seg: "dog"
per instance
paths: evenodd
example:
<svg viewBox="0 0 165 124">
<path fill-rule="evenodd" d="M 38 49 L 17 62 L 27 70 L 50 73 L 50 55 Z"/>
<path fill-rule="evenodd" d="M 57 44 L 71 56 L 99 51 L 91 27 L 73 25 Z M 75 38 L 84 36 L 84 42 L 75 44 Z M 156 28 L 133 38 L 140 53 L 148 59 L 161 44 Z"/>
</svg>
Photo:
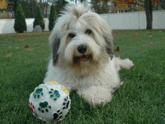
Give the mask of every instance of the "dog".
<svg viewBox="0 0 165 124">
<path fill-rule="evenodd" d="M 50 59 L 48 65 L 46 74 L 44 79 L 44 83 L 48 81 L 56 81 L 62 85 L 64 85 L 68 91 L 75 90 L 83 98 L 92 105 L 96 106 L 100 104 L 104 105 L 109 102 L 110 102 L 112 98 L 112 94 L 123 82 L 120 81 L 119 73 L 117 72 L 122 68 L 130 69 L 134 65 L 132 61 L 127 58 L 123 60 L 118 57 L 114 56 L 114 46 L 113 41 L 112 30 L 104 19 L 100 16 L 94 12 L 90 11 L 90 9 L 83 4 L 76 5 L 67 5 L 61 15 L 57 20 L 49 38 L 50 51 L 51 51 Z"/>
</svg>

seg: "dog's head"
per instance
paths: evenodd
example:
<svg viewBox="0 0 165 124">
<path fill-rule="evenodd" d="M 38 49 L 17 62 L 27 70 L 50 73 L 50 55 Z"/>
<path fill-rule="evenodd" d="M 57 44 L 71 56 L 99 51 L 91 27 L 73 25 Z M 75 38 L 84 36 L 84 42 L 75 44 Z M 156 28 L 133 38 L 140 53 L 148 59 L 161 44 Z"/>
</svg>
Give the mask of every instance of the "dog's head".
<svg viewBox="0 0 165 124">
<path fill-rule="evenodd" d="M 70 5 L 66 6 L 65 11 L 63 11 L 61 17 L 58 18 L 49 38 L 50 48 L 52 53 L 53 61 L 54 66 L 58 65 L 58 66 L 66 68 L 71 67 L 72 70 L 75 70 L 75 72 L 81 74 L 81 75 L 94 73 L 108 63 L 110 57 L 111 59 L 114 53 L 113 40 L 113 38 L 112 33 L 110 28 L 104 19 L 103 19 L 97 14 L 88 10 L 83 4 L 78 4 L 80 5 Z"/>
</svg>

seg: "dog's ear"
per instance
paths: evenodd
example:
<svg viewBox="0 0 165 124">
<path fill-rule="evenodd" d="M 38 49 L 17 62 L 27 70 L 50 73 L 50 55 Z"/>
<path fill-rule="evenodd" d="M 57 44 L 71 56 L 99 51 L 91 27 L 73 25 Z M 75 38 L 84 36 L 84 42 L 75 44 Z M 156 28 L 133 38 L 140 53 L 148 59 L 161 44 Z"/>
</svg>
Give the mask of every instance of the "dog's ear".
<svg viewBox="0 0 165 124">
<path fill-rule="evenodd" d="M 54 44 L 53 42 L 53 47 L 52 45 L 53 48 L 52 49 L 53 57 L 52 55 L 53 59 L 53 65 L 56 65 L 58 60 L 59 54 L 58 55 L 58 51 L 60 44 L 60 38 L 56 38 Z"/>
<path fill-rule="evenodd" d="M 114 49 L 113 38 L 112 31 L 107 22 L 102 18 L 95 13 L 92 14 L 96 16 L 93 16 L 98 18 L 95 18 L 96 22 L 95 20 L 96 24 L 92 26 L 94 27 L 99 26 L 100 31 L 98 30 L 102 35 L 105 41 L 106 45 L 106 51 L 111 58 L 112 60 L 114 53 Z M 91 22 L 91 25 L 95 23 Z"/>
<path fill-rule="evenodd" d="M 104 38 L 106 42 L 106 50 L 108 54 L 111 58 L 112 60 L 114 53 L 114 48 L 113 39 L 112 35 L 107 36 L 109 37 L 105 36 L 104 37 Z"/>
<path fill-rule="evenodd" d="M 53 65 L 55 66 L 57 64 L 59 55 L 58 52 L 58 51 L 60 44 L 60 37 L 58 37 L 56 33 L 53 31 L 52 32 L 49 38 L 49 43 L 52 56 L 53 60 Z"/>
<path fill-rule="evenodd" d="M 112 31 L 107 22 L 103 19 L 101 24 L 100 28 L 102 31 L 103 38 L 105 39 L 106 45 L 106 50 L 108 54 L 111 58 L 112 60 L 114 53 L 114 49 L 113 38 Z"/>
<path fill-rule="evenodd" d="M 102 32 L 102 34 L 106 44 L 106 51 L 111 58 L 112 60 L 114 53 L 114 49 L 113 38 L 111 29 L 108 24 L 104 21 L 103 22 L 101 27 L 100 25 L 100 28 Z"/>
</svg>

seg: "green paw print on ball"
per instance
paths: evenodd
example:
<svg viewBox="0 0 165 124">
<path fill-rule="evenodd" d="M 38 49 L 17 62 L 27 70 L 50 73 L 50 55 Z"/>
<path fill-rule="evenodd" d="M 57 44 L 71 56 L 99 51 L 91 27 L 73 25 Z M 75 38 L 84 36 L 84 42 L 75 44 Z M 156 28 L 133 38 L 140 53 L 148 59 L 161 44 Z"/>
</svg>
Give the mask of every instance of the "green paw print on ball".
<svg viewBox="0 0 165 124">
<path fill-rule="evenodd" d="M 43 89 L 41 88 L 37 88 L 33 94 L 34 98 L 41 98 L 39 97 L 45 95 L 43 93 Z"/>
<path fill-rule="evenodd" d="M 56 90 L 50 89 L 49 94 L 50 94 L 50 98 L 53 98 L 54 101 L 56 101 L 58 97 L 59 99 L 60 95 L 58 90 Z"/>
<path fill-rule="evenodd" d="M 38 110 L 43 113 L 45 112 L 49 112 L 49 109 L 51 109 L 51 106 L 49 106 L 47 101 L 43 102 L 40 102 L 39 105 Z"/>
</svg>

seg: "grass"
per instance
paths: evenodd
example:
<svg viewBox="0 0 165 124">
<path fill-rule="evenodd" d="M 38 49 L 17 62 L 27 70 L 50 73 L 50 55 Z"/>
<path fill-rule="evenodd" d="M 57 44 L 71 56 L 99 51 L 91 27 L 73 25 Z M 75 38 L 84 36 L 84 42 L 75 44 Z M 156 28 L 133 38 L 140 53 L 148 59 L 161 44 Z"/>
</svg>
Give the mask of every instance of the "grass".
<svg viewBox="0 0 165 124">
<path fill-rule="evenodd" d="M 118 45 L 121 51 L 114 53 L 122 58 L 129 58 L 134 61 L 135 66 L 129 70 L 121 69 L 120 74 L 121 79 L 125 83 L 114 93 L 112 101 L 104 106 L 99 106 L 97 109 L 91 106 L 76 94 L 71 92 L 71 101 L 72 99 L 71 109 L 65 119 L 60 124 L 68 124 L 72 123 L 77 124 L 93 124 L 97 123 L 118 124 L 122 124 L 126 123 L 131 124 L 165 124 L 165 30 L 154 30 L 150 31 L 142 30 L 127 30 L 123 31 L 114 31 L 114 39 L 115 49 Z M 42 33 L 34 33 L 12 34 L 0 35 L 0 89 L 0 124 L 12 124 L 16 123 L 27 124 L 39 124 L 42 122 L 33 117 L 28 106 L 28 101 L 30 93 L 34 90 L 35 87 L 42 83 L 46 71 L 47 59 L 50 54 L 50 52 L 47 39 L 50 34 L 49 32 Z"/>
</svg>

